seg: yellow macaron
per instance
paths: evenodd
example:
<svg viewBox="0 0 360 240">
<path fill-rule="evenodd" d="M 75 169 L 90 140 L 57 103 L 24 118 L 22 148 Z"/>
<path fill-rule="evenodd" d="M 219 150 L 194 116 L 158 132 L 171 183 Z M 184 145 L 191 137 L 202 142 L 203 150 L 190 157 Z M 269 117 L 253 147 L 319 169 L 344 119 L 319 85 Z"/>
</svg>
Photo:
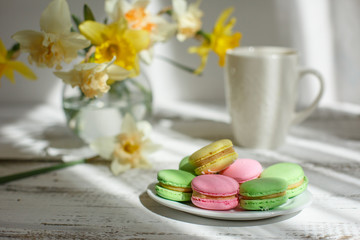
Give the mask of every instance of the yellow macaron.
<svg viewBox="0 0 360 240">
<path fill-rule="evenodd" d="M 213 174 L 217 173 L 226 168 L 230 165 L 237 159 L 238 155 L 235 151 L 232 144 L 231 140 L 227 139 L 223 139 L 212 143 L 200 149 L 192 154 L 189 158 L 189 163 L 195 166 L 195 172 L 197 175 L 208 174 Z"/>
</svg>

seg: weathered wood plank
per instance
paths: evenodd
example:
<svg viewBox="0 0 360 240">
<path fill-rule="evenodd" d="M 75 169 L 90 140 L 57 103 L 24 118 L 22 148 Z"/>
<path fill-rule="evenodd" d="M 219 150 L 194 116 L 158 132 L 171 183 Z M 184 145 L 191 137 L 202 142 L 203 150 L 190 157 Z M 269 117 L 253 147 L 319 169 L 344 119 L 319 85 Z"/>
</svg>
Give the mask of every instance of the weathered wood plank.
<svg viewBox="0 0 360 240">
<path fill-rule="evenodd" d="M 180 159 L 189 154 L 218 137 L 231 137 L 228 124 L 194 119 L 182 120 L 178 118 L 155 126 L 154 140 L 164 144 L 164 148 L 151 157 L 154 168 L 150 170 L 133 169 L 115 178 L 106 166 L 85 164 L 5 184 L 0 186 L 0 239 L 165 239 L 235 239 L 344 239 L 360 239 L 360 157 L 358 122 L 358 115 L 344 115 L 340 117 L 334 113 L 334 117 L 329 119 L 329 111 L 325 111 L 301 125 L 294 128 L 286 144 L 277 151 L 249 150 L 235 147 L 241 157 L 247 157 L 259 160 L 265 167 L 280 161 L 289 161 L 301 164 L 310 180 L 309 191 L 313 194 L 314 200 L 313 204 L 299 213 L 258 221 L 223 221 L 199 217 L 164 207 L 153 201 L 146 193 L 147 186 L 156 180 L 156 171 L 166 168 L 177 168 Z M 52 162 L 18 162 L 0 161 L 0 175 L 52 165 Z M 204 129 L 218 128 L 213 132 L 191 131 L 200 126 Z M 37 137 L 42 128 L 39 126 L 35 132 Z M 30 127 L 37 123 L 34 119 Z M 46 126 L 50 124 L 39 121 Z"/>
</svg>

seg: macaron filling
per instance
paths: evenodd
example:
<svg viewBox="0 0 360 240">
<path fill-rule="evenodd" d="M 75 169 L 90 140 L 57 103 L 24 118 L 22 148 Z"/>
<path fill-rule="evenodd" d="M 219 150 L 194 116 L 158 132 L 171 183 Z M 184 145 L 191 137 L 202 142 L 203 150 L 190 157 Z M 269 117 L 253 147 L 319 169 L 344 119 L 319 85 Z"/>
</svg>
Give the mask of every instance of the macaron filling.
<svg viewBox="0 0 360 240">
<path fill-rule="evenodd" d="M 288 190 L 294 189 L 300 186 L 304 183 L 304 177 L 303 179 L 296 183 L 288 185 L 288 189 L 287 187 Z"/>
<path fill-rule="evenodd" d="M 248 196 L 244 196 L 240 195 L 240 198 L 246 200 L 258 200 L 267 199 L 271 199 L 284 196 L 286 195 L 286 191 L 281 192 L 277 193 L 264 196 L 258 196 L 254 197 Z"/>
<path fill-rule="evenodd" d="M 177 187 L 169 185 L 167 185 L 163 183 L 160 182 L 157 184 L 164 188 L 175 191 L 182 192 L 191 193 L 192 191 L 192 189 L 190 188 L 181 187 Z"/>
<path fill-rule="evenodd" d="M 192 196 L 192 197 L 197 198 L 205 199 L 220 200 L 227 200 L 236 199 L 237 197 L 237 195 L 236 194 L 227 196 L 215 196 L 205 195 L 194 190 Z"/>
<path fill-rule="evenodd" d="M 234 151 L 226 155 L 220 156 L 216 159 L 195 169 L 195 173 L 198 175 L 209 174 L 215 174 L 223 170 L 233 163 L 233 162 L 238 156 L 238 154 Z"/>
<path fill-rule="evenodd" d="M 209 163 L 221 157 L 235 152 L 235 151 L 232 146 L 230 147 L 225 149 L 213 155 L 211 155 L 202 159 L 199 160 L 194 164 L 199 165 L 204 165 Z"/>
</svg>

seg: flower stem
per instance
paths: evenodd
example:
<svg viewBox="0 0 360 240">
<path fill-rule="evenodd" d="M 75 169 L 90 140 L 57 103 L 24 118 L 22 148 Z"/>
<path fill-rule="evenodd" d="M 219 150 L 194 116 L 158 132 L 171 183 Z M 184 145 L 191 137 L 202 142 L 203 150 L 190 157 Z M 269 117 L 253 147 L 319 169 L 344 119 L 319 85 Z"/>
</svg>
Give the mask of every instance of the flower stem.
<svg viewBox="0 0 360 240">
<path fill-rule="evenodd" d="M 152 101 L 152 95 L 151 91 L 147 90 L 144 86 L 135 80 L 131 78 L 127 79 L 134 85 L 143 93 L 144 93 L 145 97 L 145 104 L 148 111 L 151 112 L 152 110 L 151 99 Z"/>
<path fill-rule="evenodd" d="M 179 68 L 192 74 L 194 74 L 196 70 L 187 66 L 184 65 L 171 59 L 161 55 L 156 55 L 155 57 L 162 60 L 167 62 Z"/>
<path fill-rule="evenodd" d="M 25 178 L 41 174 L 53 171 L 72 166 L 79 164 L 86 163 L 87 161 L 87 159 L 84 159 L 80 160 L 61 163 L 50 167 L 46 167 L 38 169 L 27 171 L 10 175 L 6 176 L 0 177 L 0 185 L 3 184 L 13 181 L 19 180 Z"/>
</svg>

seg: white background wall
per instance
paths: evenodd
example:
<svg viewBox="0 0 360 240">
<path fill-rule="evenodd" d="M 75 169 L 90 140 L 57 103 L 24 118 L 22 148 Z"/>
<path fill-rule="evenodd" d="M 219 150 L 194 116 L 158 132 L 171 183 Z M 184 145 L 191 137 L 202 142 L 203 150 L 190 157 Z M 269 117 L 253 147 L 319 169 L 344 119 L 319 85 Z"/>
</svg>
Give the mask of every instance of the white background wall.
<svg viewBox="0 0 360 240">
<path fill-rule="evenodd" d="M 357 67 L 360 57 L 359 45 L 360 35 L 359 30 L 353 29 L 358 23 L 359 1 L 355 0 L 333 1 L 327 0 L 288 0 L 203 0 L 201 7 L 205 14 L 203 18 L 204 30 L 211 31 L 214 23 L 223 9 L 232 6 L 236 7 L 233 15 L 237 18 L 237 23 L 234 29 L 241 32 L 243 36 L 241 46 L 256 45 L 271 45 L 293 47 L 300 51 L 302 65 L 318 69 L 324 75 L 326 82 L 326 93 L 321 104 L 326 104 L 336 100 L 360 103 L 360 72 Z M 150 67 L 146 67 L 144 71 L 148 72 L 153 86 L 155 101 L 159 103 L 172 100 L 203 101 L 224 103 L 225 99 L 223 69 L 218 66 L 218 57 L 212 53 L 204 74 L 200 77 L 189 74 L 161 60 L 156 59 Z M 0 103 L 21 103 L 30 101 L 60 103 L 62 83 L 54 77 L 50 69 L 40 69 L 32 66 L 33 71 L 38 75 L 38 79 L 35 83 L 23 79 L 18 75 L 16 76 L 17 84 L 12 84 L 4 78 L 1 79 L 0 94 Z M 39 16 L 49 1 L 41 0 L 14 0 L 10 1 L 0 0 L 0 37 L 8 48 L 14 43 L 10 36 L 17 31 L 25 29 L 39 30 Z M 156 53 L 163 55 L 195 68 L 200 62 L 198 56 L 187 54 L 187 47 L 198 44 L 194 39 L 181 44 L 174 39 L 167 43 L 156 46 Z M 103 0 L 68 0 L 72 12 L 79 15 L 85 2 L 91 7 L 98 19 L 104 19 Z M 309 102 L 317 90 L 317 85 L 312 86 L 311 79 L 307 79 L 301 86 L 300 91 L 307 94 L 301 94 L 300 102 L 304 103 Z M 171 0 L 153 0 L 151 4 L 151 10 L 156 10 L 171 3 Z M 26 61 L 25 53 L 20 59 Z"/>
</svg>

